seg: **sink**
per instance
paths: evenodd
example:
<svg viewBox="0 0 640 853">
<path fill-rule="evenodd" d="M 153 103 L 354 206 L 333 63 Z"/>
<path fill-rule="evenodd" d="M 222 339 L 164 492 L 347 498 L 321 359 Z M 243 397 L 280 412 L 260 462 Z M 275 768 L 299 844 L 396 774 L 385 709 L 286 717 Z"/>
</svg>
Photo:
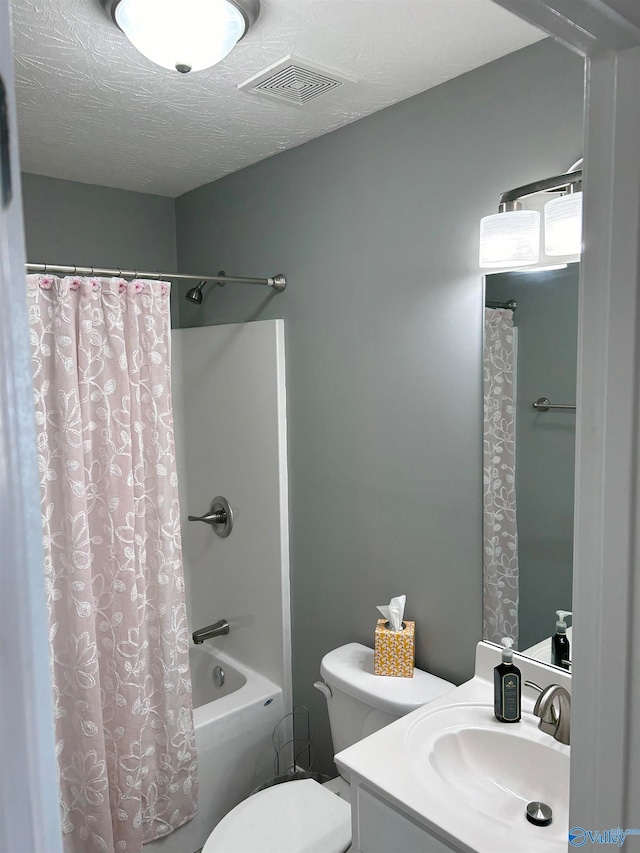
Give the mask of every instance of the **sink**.
<svg viewBox="0 0 640 853">
<path fill-rule="evenodd" d="M 448 732 L 435 739 L 431 756 L 432 765 L 443 781 L 455 788 L 465 804 L 506 823 L 511 823 L 513 817 L 523 813 L 523 807 L 533 800 L 541 800 L 551 805 L 557 818 L 565 806 L 569 780 L 569 764 L 568 757 L 535 741 L 509 733 L 480 728 L 468 728 L 457 731 Z"/>
<path fill-rule="evenodd" d="M 521 723 L 503 724 L 495 719 L 492 706 L 476 702 L 440 707 L 420 716 L 406 732 L 406 753 L 413 778 L 441 815 L 448 813 L 451 820 L 461 824 L 477 825 L 480 820 L 488 833 L 504 838 L 505 831 L 522 843 L 522 849 L 542 850 L 556 846 L 560 840 L 566 845 L 568 829 L 569 781 L 569 747 L 561 744 L 537 728 L 538 718 L 524 712 Z M 533 801 L 542 801 L 553 809 L 553 821 L 548 827 L 537 827 L 526 820 L 526 805 Z M 515 843 L 512 849 L 520 849 L 520 843 Z"/>
</svg>

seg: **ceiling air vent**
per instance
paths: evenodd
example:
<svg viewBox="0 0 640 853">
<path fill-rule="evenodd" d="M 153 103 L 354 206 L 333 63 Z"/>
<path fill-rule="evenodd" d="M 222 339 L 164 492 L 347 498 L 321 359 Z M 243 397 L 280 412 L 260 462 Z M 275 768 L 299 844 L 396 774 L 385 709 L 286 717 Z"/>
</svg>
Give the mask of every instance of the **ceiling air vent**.
<svg viewBox="0 0 640 853">
<path fill-rule="evenodd" d="M 292 103 L 304 104 L 346 84 L 355 82 L 355 79 L 348 76 L 309 62 L 294 56 L 289 55 L 238 86 L 240 90 L 258 94 L 263 94 Z"/>
</svg>

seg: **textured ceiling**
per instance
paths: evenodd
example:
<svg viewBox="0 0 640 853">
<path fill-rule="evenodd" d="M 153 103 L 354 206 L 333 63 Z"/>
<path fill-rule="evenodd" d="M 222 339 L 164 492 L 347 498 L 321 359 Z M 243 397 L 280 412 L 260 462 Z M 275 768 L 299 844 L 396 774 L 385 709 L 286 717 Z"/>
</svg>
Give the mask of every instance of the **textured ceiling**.
<svg viewBox="0 0 640 853">
<path fill-rule="evenodd" d="M 256 25 L 225 61 L 211 69 L 185 76 L 152 65 L 136 51 L 102 11 L 98 0 L 12 0 L 13 31 L 23 171 L 96 184 L 174 197 L 276 153 L 322 135 L 540 39 L 541 33 L 487 0 L 262 0 L 262 12 Z M 358 80 L 302 106 L 238 91 L 237 86 L 287 54 L 292 54 L 354 77 Z"/>
</svg>

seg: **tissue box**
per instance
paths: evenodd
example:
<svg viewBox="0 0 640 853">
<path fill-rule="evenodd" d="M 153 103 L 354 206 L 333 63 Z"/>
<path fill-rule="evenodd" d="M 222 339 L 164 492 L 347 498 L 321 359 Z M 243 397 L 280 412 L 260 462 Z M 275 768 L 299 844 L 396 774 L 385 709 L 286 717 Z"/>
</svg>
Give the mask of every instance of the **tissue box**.
<svg viewBox="0 0 640 853">
<path fill-rule="evenodd" d="M 374 675 L 412 678 L 414 673 L 415 649 L 415 622 L 404 620 L 405 627 L 403 631 L 396 632 L 389 630 L 385 619 L 378 619 L 375 631 L 374 656 Z"/>
</svg>

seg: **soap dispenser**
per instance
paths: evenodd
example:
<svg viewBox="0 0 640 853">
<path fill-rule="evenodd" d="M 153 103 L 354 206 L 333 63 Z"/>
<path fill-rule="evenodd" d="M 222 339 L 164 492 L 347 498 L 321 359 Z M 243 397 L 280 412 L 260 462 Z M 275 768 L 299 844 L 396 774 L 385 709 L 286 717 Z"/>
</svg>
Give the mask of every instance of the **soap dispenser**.
<svg viewBox="0 0 640 853">
<path fill-rule="evenodd" d="M 556 632 L 552 639 L 552 664 L 569 670 L 570 652 L 570 644 L 567 635 L 567 625 L 565 620 L 567 616 L 571 616 L 572 612 L 568 611 L 558 610 L 556 612 L 558 619 L 556 623 Z"/>
<path fill-rule="evenodd" d="M 494 668 L 494 712 L 496 717 L 500 722 L 507 723 L 519 722 L 521 718 L 521 671 L 513 664 L 513 639 L 507 637 L 502 640 L 504 648 L 502 652 L 502 663 Z"/>
</svg>

